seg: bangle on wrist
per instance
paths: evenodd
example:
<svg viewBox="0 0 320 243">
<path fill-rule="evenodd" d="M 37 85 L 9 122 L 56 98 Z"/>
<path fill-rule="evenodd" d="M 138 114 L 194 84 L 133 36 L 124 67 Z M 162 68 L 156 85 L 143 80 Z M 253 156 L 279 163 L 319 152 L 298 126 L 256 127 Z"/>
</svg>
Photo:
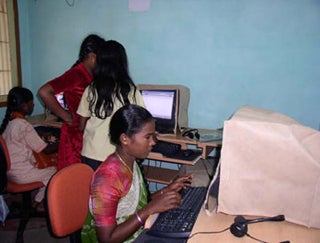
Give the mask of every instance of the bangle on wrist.
<svg viewBox="0 0 320 243">
<path fill-rule="evenodd" d="M 165 186 L 167 187 L 163 187 L 161 190 L 161 194 L 167 193 L 165 192 L 169 190 L 166 189 L 169 187 Z"/>
<path fill-rule="evenodd" d="M 163 187 L 160 191 L 161 195 L 165 193 L 166 192 L 166 188 L 168 187 Z"/>
<path fill-rule="evenodd" d="M 141 226 L 144 226 L 144 223 L 141 218 L 139 214 L 138 213 L 137 211 L 135 214 L 136 218 L 139 222 Z"/>
<path fill-rule="evenodd" d="M 165 188 L 162 188 L 160 191 L 161 195 L 165 193 L 166 192 Z"/>
</svg>

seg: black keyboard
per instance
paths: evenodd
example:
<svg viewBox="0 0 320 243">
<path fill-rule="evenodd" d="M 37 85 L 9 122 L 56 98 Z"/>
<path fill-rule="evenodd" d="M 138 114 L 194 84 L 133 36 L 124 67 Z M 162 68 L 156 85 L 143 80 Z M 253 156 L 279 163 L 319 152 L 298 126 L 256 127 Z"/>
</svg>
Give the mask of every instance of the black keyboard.
<svg viewBox="0 0 320 243">
<path fill-rule="evenodd" d="M 195 160 L 196 158 L 200 158 L 200 157 L 202 153 L 200 150 L 196 150 L 188 149 L 182 150 L 180 144 L 177 144 L 163 141 L 159 141 L 152 147 L 152 152 L 160 153 L 164 156 L 170 158 L 182 160 L 191 161 Z"/>
<path fill-rule="evenodd" d="M 173 143 L 162 141 L 157 141 L 157 143 L 153 146 L 152 151 L 153 152 L 155 152 L 163 154 L 163 155 L 168 157 L 173 155 L 177 153 L 181 150 L 181 146 L 182 145 Z"/>
<path fill-rule="evenodd" d="M 61 129 L 59 128 L 48 126 L 35 126 L 34 128 L 38 134 L 45 142 L 50 143 L 50 142 L 54 143 L 58 143 L 60 138 L 60 133 Z M 48 140 L 49 137 L 49 142 Z M 53 141 L 50 141 L 51 140 Z"/>
<path fill-rule="evenodd" d="M 205 187 L 190 187 L 180 192 L 183 200 L 179 208 L 170 210 L 166 212 L 160 213 L 158 217 L 154 223 L 151 227 L 146 233 L 153 236 L 168 238 L 188 238 L 191 232 L 197 218 L 202 205 L 205 199 L 207 188 Z"/>
</svg>

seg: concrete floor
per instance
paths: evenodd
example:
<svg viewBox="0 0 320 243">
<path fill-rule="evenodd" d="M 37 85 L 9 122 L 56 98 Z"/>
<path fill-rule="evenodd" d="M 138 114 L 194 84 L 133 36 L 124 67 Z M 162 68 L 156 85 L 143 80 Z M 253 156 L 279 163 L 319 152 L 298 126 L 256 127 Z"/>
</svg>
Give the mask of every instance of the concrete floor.
<svg viewBox="0 0 320 243">
<path fill-rule="evenodd" d="M 6 220 L 5 225 L 1 225 L 0 221 L 0 243 L 15 243 L 17 230 L 20 220 L 19 216 L 20 214 L 20 207 L 22 199 L 20 194 L 4 194 L 4 198 L 10 209 L 10 214 Z M 24 243 L 69 243 L 69 237 L 61 238 L 56 238 L 49 233 L 47 221 L 46 217 L 31 217 L 28 222 L 24 234 Z"/>
<path fill-rule="evenodd" d="M 47 222 L 45 222 L 45 218 L 32 218 L 28 223 L 27 228 L 24 233 L 24 243 L 69 243 L 69 237 L 61 238 L 55 238 L 52 236 L 50 234 L 47 227 L 36 228 L 32 227 L 28 227 L 28 225 L 32 225 L 33 221 L 37 221 L 37 225 L 39 222 L 39 220 L 43 220 L 43 224 Z M 15 243 L 16 237 L 16 231 L 10 230 L 5 230 L 3 227 L 0 231 L 0 242 L 3 243 Z"/>
</svg>

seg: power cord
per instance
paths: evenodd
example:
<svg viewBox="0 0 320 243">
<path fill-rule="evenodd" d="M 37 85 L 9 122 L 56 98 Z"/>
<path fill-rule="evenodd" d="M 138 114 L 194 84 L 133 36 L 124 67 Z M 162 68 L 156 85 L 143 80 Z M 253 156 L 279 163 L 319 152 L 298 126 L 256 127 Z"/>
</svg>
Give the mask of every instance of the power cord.
<svg viewBox="0 0 320 243">
<path fill-rule="evenodd" d="M 245 234 L 245 235 L 252 239 L 262 243 L 269 243 L 271 242 L 264 241 L 259 239 L 255 237 L 254 237 L 248 233 Z M 290 241 L 280 241 L 282 242 L 278 242 L 281 243 L 290 243 Z"/>
<path fill-rule="evenodd" d="M 252 239 L 262 243 L 267 243 L 269 242 L 264 241 L 252 236 L 248 233 L 245 234 L 245 235 Z"/>
<path fill-rule="evenodd" d="M 218 231 L 201 232 L 197 232 L 190 235 L 188 239 L 190 239 L 197 235 L 202 234 L 215 234 L 222 233 L 228 230 L 230 230 L 231 227 L 228 227 L 222 230 Z M 257 238 L 253 236 L 248 233 L 245 234 L 245 235 L 252 239 L 257 241 L 261 243 L 272 243 L 270 242 L 264 241 Z M 282 241 L 280 242 L 276 242 L 279 243 L 290 243 L 290 241 Z"/>
</svg>

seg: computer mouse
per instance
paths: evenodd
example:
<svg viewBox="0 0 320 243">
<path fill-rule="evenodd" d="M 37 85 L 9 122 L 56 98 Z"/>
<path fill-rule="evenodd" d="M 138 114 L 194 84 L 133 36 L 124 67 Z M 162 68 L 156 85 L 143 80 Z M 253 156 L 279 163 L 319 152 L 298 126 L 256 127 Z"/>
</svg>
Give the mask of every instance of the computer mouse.
<svg viewBox="0 0 320 243">
<path fill-rule="evenodd" d="M 186 150 L 184 150 L 183 153 L 184 157 L 188 157 L 194 154 L 194 152 L 192 150 L 188 149 Z"/>
</svg>

